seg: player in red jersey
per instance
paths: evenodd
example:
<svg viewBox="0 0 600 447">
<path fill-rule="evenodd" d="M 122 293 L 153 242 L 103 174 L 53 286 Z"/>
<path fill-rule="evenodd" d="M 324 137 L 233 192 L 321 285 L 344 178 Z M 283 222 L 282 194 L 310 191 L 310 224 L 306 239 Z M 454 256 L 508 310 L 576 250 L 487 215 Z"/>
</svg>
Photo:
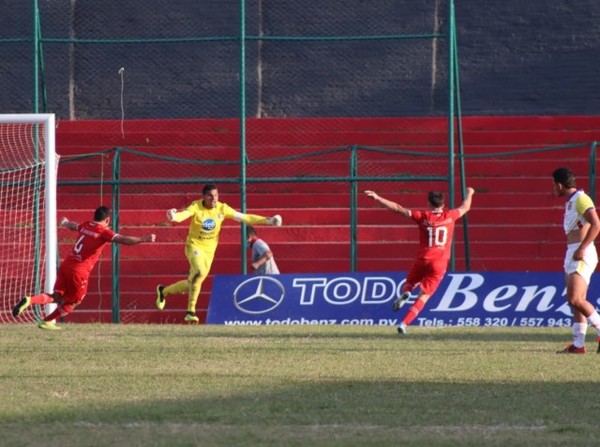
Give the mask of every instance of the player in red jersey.
<svg viewBox="0 0 600 447">
<path fill-rule="evenodd" d="M 373 191 L 364 191 L 368 196 L 379 202 L 385 207 L 415 221 L 419 227 L 419 246 L 416 258 L 407 275 L 406 280 L 401 290 L 401 297 L 394 301 L 393 310 L 397 311 L 408 299 L 412 290 L 420 285 L 420 293 L 397 328 L 399 333 L 406 334 L 406 328 L 418 315 L 441 282 L 446 272 L 451 250 L 450 248 L 454 229 L 455 222 L 470 210 L 474 189 L 467 187 L 467 194 L 462 204 L 456 209 L 444 210 L 444 195 L 440 192 L 428 192 L 428 210 L 412 211 L 394 202 L 381 197 Z"/>
<path fill-rule="evenodd" d="M 44 293 L 22 298 L 14 307 L 12 313 L 14 317 L 18 317 L 28 307 L 32 304 L 42 305 L 56 302 L 57 308 L 37 324 L 41 329 L 61 329 L 53 323 L 53 321 L 70 313 L 81 303 L 87 293 L 89 277 L 103 249 L 107 243 L 119 243 L 127 245 L 134 245 L 144 242 L 154 242 L 156 237 L 154 233 L 141 237 L 124 236 L 114 232 L 109 226 L 110 220 L 110 211 L 107 207 L 101 206 L 95 210 L 93 221 L 89 221 L 79 224 L 65 218 L 61 220 L 61 225 L 73 231 L 78 232 L 79 236 L 72 250 L 60 265 L 52 295 Z"/>
</svg>

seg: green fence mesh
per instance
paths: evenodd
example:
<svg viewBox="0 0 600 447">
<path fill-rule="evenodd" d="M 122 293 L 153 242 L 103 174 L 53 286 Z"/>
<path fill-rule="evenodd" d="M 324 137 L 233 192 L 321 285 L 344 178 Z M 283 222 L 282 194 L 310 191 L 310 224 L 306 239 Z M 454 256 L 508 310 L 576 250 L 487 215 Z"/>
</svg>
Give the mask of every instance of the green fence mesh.
<svg viewBox="0 0 600 447">
<path fill-rule="evenodd" d="M 0 77 L 8 93 L 0 102 L 5 112 L 55 112 L 60 123 L 69 120 L 102 120 L 83 137 L 59 132 L 61 206 L 68 208 L 68 196 L 87 194 L 113 207 L 123 222 L 131 222 L 126 213 L 136 213 L 138 225 L 157 225 L 164 220 L 164 208 L 183 206 L 198 197 L 199 183 L 217 181 L 224 201 L 242 209 L 267 214 L 277 211 L 276 204 L 292 204 L 298 195 L 312 196 L 327 213 L 296 212 L 286 219 L 292 243 L 311 240 L 311 226 L 332 226 L 348 259 L 347 269 L 359 269 L 357 225 L 377 225 L 377 214 L 361 215 L 359 201 L 364 199 L 363 189 L 395 190 L 392 184 L 402 179 L 432 184 L 444 190 L 455 174 L 450 161 L 454 142 L 446 125 L 419 119 L 386 122 L 399 117 L 453 117 L 456 100 L 453 0 L 427 0 L 416 5 L 408 0 L 383 0 L 374 5 L 368 2 L 265 0 L 148 1 L 102 2 L 87 0 L 60 0 L 49 2 L 11 2 L 11 16 L 0 17 L 0 55 L 4 62 Z M 305 258 L 323 259 L 314 271 L 326 271 L 331 267 L 316 240 L 313 248 L 303 248 Z M 104 130 L 104 122 L 120 122 L 120 132 Z M 73 157 L 83 153 L 100 154 L 93 157 Z"/>
<path fill-rule="evenodd" d="M 64 119 L 130 119 L 156 118 L 239 117 L 242 96 L 247 117 L 322 116 L 401 116 L 446 115 L 448 107 L 448 65 L 449 1 L 427 0 L 414 7 L 414 2 L 385 0 L 373 5 L 367 2 L 318 1 L 208 0 L 200 2 L 178 1 L 134 1 L 111 3 L 82 0 L 35 1 L 11 3 L 11 14 L 1 19 L 0 50 L 6 69 L 0 75 L 3 84 L 10 87 L 10 100 L 1 105 L 11 112 L 51 111 Z M 39 79 L 40 95 L 33 90 L 36 75 Z"/>
</svg>

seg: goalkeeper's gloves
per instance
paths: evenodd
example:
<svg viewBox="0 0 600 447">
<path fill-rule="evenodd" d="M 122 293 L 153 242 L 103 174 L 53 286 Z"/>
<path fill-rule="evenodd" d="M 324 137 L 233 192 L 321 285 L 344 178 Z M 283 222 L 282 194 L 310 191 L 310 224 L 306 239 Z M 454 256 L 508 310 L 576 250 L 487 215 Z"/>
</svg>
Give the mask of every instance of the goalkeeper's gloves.
<svg viewBox="0 0 600 447">
<path fill-rule="evenodd" d="M 274 215 L 274 216 L 267 218 L 267 223 L 270 225 L 277 226 L 281 226 L 282 224 L 282 217 L 279 215 Z"/>
<path fill-rule="evenodd" d="M 169 222 L 173 221 L 174 217 L 177 212 L 178 211 L 174 208 L 170 209 L 166 212 L 167 219 Z"/>
</svg>

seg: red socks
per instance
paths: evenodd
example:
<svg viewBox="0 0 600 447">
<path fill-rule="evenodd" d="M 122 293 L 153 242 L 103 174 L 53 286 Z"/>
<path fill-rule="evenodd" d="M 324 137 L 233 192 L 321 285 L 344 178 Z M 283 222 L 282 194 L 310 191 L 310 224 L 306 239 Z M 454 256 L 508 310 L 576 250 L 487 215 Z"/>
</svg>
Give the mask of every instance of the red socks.
<svg viewBox="0 0 600 447">
<path fill-rule="evenodd" d="M 423 308 L 424 308 L 425 302 L 419 299 L 418 298 L 415 302 L 409 309 L 403 320 L 403 322 L 407 327 L 414 320 Z"/>
<path fill-rule="evenodd" d="M 52 321 L 64 317 L 73 311 L 74 307 L 74 306 L 69 304 L 65 304 L 63 305 L 58 307 L 51 313 L 44 318 L 44 321 Z"/>
<path fill-rule="evenodd" d="M 36 304 L 41 305 L 48 304 L 54 302 L 54 301 L 53 297 L 47 294 L 43 293 L 38 295 L 31 296 L 31 304 Z"/>
</svg>

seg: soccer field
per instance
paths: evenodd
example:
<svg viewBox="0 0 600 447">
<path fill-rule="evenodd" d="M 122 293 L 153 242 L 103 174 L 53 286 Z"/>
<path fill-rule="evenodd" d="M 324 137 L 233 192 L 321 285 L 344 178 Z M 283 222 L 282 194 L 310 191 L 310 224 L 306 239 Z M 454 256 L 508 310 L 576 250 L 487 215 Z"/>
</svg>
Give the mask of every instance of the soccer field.
<svg viewBox="0 0 600 447">
<path fill-rule="evenodd" d="M 44 332 L 31 325 L 0 325 L 0 403 L 0 444 L 4 446 L 50 445 L 107 446 L 320 446 L 446 445 L 527 446 L 596 445 L 600 443 L 599 405 L 596 398 L 600 383 L 596 345 L 590 329 L 587 355 L 555 355 L 570 339 L 570 328 L 411 328 L 408 337 L 399 337 L 391 327 L 302 326 L 284 327 L 256 327 L 63 324 L 64 331 Z"/>
</svg>

